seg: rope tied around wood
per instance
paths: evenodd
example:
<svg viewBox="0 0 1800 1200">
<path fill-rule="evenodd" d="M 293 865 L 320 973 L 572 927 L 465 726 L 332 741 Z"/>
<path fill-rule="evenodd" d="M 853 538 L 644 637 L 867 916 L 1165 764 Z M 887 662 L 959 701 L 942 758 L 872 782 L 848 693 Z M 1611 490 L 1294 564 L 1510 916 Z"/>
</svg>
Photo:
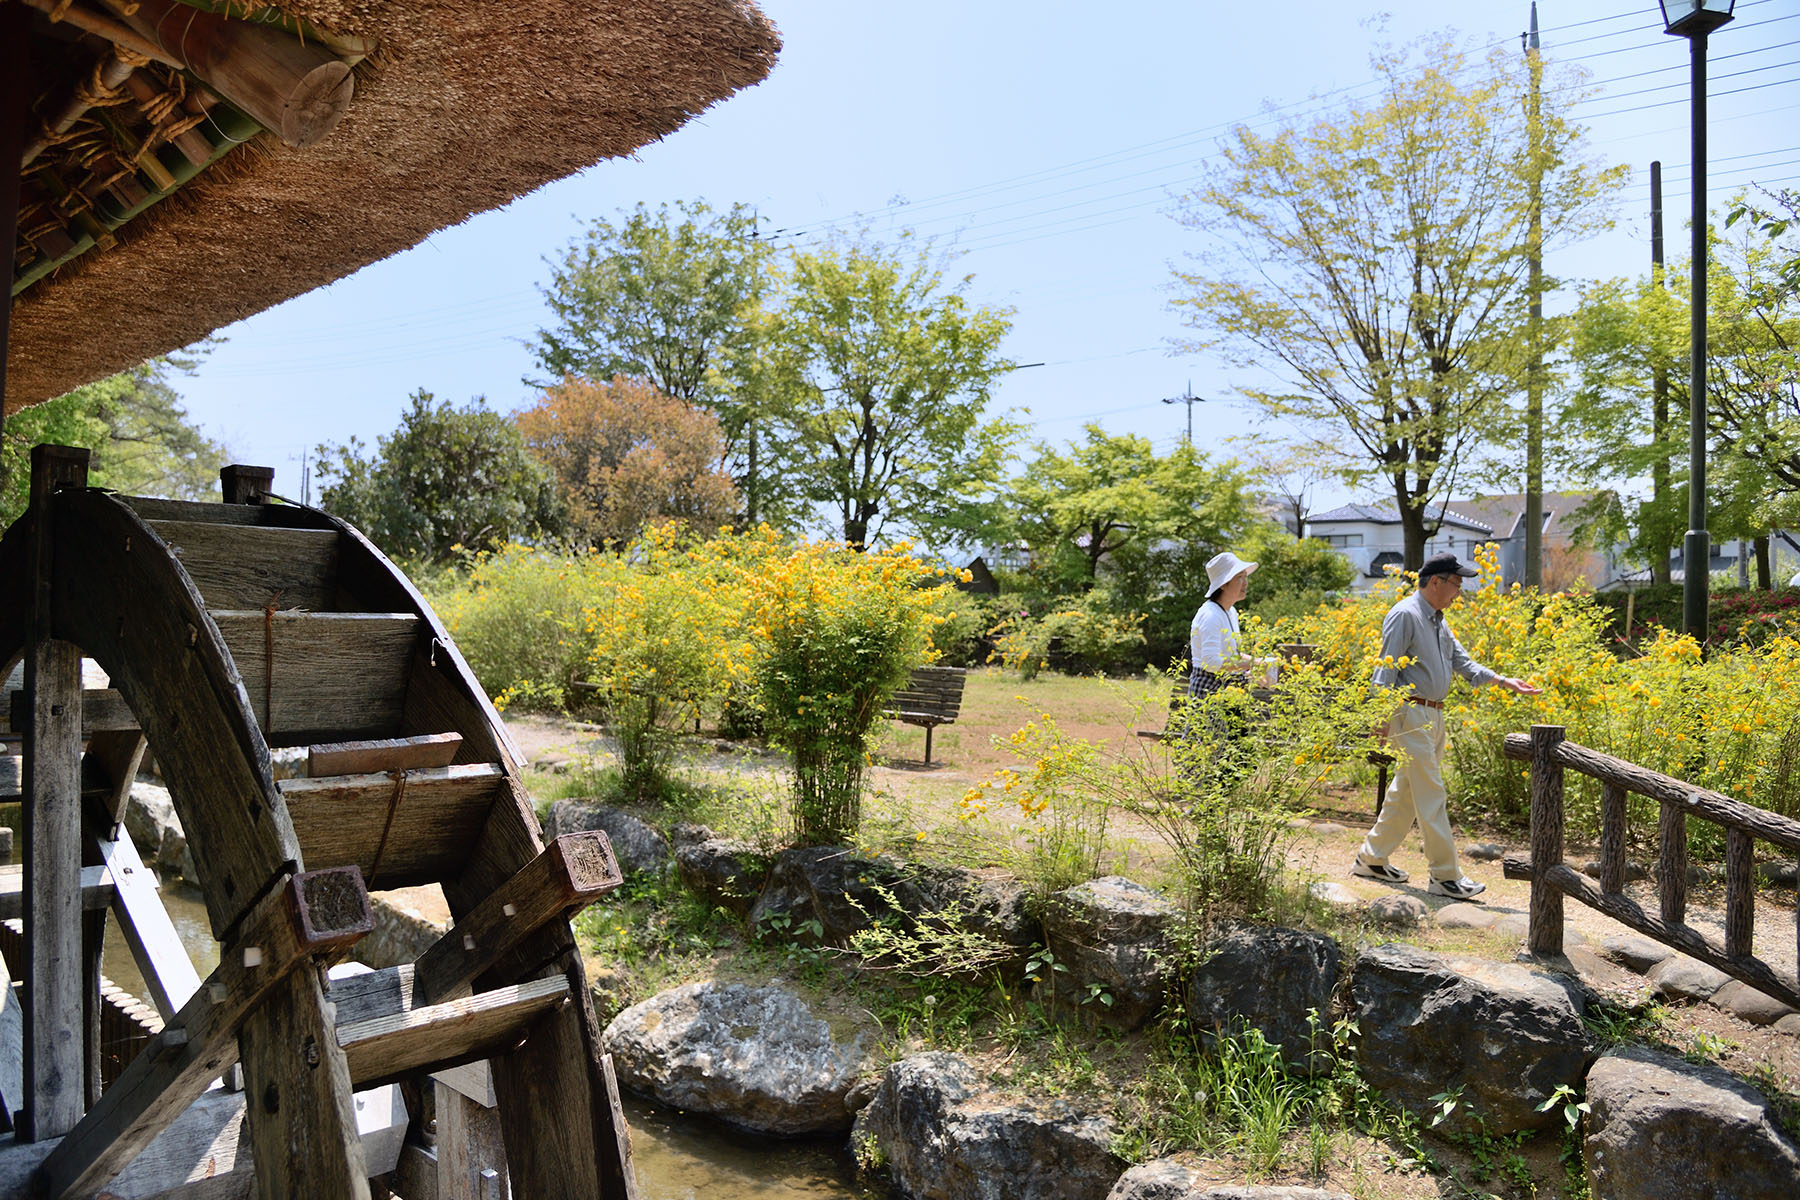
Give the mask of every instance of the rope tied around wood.
<svg viewBox="0 0 1800 1200">
<path fill-rule="evenodd" d="M 389 773 L 394 782 L 383 827 L 366 880 L 372 885 L 377 876 L 395 815 L 405 792 L 408 773 L 405 769 L 397 769 Z"/>
</svg>

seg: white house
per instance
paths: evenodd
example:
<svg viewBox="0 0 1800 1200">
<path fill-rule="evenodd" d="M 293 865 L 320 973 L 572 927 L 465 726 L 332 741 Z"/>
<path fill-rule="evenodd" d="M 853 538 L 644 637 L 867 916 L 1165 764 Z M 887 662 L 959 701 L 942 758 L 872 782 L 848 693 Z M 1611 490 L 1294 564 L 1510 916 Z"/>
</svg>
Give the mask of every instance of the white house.
<svg viewBox="0 0 1800 1200">
<path fill-rule="evenodd" d="M 1354 591 L 1367 591 L 1384 577 L 1388 566 L 1400 567 L 1404 560 L 1404 537 L 1398 515 L 1391 505 L 1351 504 L 1307 517 L 1308 535 L 1326 542 L 1348 559 L 1357 570 L 1351 584 Z M 1426 543 L 1425 556 L 1448 552 L 1473 565 L 1475 547 L 1494 538 L 1492 526 L 1441 505 L 1431 515 L 1427 524 L 1441 516 L 1440 530 Z"/>
</svg>

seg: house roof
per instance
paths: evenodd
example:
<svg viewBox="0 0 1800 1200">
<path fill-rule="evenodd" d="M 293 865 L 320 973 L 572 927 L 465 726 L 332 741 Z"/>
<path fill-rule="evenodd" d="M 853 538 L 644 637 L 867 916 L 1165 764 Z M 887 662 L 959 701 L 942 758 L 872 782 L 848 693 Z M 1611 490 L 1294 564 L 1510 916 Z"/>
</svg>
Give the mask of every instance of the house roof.
<svg viewBox="0 0 1800 1200">
<path fill-rule="evenodd" d="M 194 86 L 188 108 L 211 121 L 183 131 L 204 133 L 220 153 L 162 199 L 113 229 L 96 226 L 93 212 L 69 212 L 70 169 L 23 171 L 41 242 L 28 241 L 23 218 L 14 260 L 15 295 L 6 383 L 8 412 L 198 340 L 214 330 L 421 242 L 428 235 L 610 157 L 626 155 L 671 133 L 703 109 L 768 75 L 780 43 L 774 27 L 748 0 L 544 0 L 526 6 L 471 0 L 285 0 L 277 15 L 352 65 L 348 105 L 337 123 L 310 145 L 292 146 L 251 124 L 240 147 L 229 131 L 243 114 Z M 80 72 L 114 52 L 109 41 L 33 10 L 28 53 L 39 112 L 84 83 Z M 116 184 L 94 184 L 96 194 L 154 190 L 156 170 L 127 161 Z M 83 228 L 97 232 L 93 247 L 43 274 L 46 245 L 60 246 Z M 125 73 L 133 87 L 182 88 L 175 73 L 154 60 Z M 140 7 L 74 0 L 88 20 L 122 24 Z M 97 131 L 143 116 L 128 98 L 90 122 Z M 210 0 L 191 0 L 177 20 L 225 6 Z M 159 151 L 172 169 L 182 167 L 173 141 Z"/>
<path fill-rule="evenodd" d="M 1451 503 L 1454 509 L 1489 524 L 1497 539 L 1506 540 L 1520 533 L 1525 510 L 1525 496 L 1521 493 L 1479 496 Z M 1546 492 L 1542 494 L 1545 536 L 1565 539 L 1573 535 L 1571 518 L 1578 509 L 1601 493 L 1590 491 Z"/>
<path fill-rule="evenodd" d="M 1340 524 L 1363 523 L 1394 525 L 1400 524 L 1396 509 L 1389 505 L 1374 505 L 1353 503 L 1309 516 L 1307 522 L 1309 529 L 1322 524 Z M 1443 526 L 1483 533 L 1493 533 L 1492 526 L 1441 505 L 1432 511 L 1430 519 L 1436 520 L 1441 514 Z"/>
</svg>

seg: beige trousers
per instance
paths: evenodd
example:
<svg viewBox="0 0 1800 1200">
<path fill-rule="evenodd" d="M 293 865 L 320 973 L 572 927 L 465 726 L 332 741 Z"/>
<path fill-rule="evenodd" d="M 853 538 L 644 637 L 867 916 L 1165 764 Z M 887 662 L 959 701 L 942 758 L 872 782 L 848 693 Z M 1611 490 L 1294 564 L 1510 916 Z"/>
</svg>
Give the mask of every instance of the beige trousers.
<svg viewBox="0 0 1800 1200">
<path fill-rule="evenodd" d="M 1400 755 L 1379 817 L 1362 844 L 1359 857 L 1369 865 L 1385 865 L 1416 820 L 1420 828 L 1432 879 L 1447 880 L 1461 878 L 1447 805 L 1442 763 L 1447 740 L 1443 710 L 1408 702 L 1391 719 L 1387 729 L 1390 748 Z"/>
</svg>

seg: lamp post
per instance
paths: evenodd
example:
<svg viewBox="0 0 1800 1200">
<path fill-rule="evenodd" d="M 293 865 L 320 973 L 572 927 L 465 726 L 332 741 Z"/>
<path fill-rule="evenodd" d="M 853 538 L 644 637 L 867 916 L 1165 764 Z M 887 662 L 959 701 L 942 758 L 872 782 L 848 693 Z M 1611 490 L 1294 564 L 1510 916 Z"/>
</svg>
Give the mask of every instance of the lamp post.
<svg viewBox="0 0 1800 1200">
<path fill-rule="evenodd" d="M 1705 504 L 1706 469 L 1707 249 L 1706 158 L 1706 51 L 1708 34 L 1732 20 L 1736 0 L 1660 0 L 1667 33 L 1689 38 L 1691 55 L 1691 220 L 1692 234 L 1689 527 L 1684 540 L 1683 626 L 1703 646 L 1708 636 L 1708 594 L 1710 553 Z"/>
</svg>

